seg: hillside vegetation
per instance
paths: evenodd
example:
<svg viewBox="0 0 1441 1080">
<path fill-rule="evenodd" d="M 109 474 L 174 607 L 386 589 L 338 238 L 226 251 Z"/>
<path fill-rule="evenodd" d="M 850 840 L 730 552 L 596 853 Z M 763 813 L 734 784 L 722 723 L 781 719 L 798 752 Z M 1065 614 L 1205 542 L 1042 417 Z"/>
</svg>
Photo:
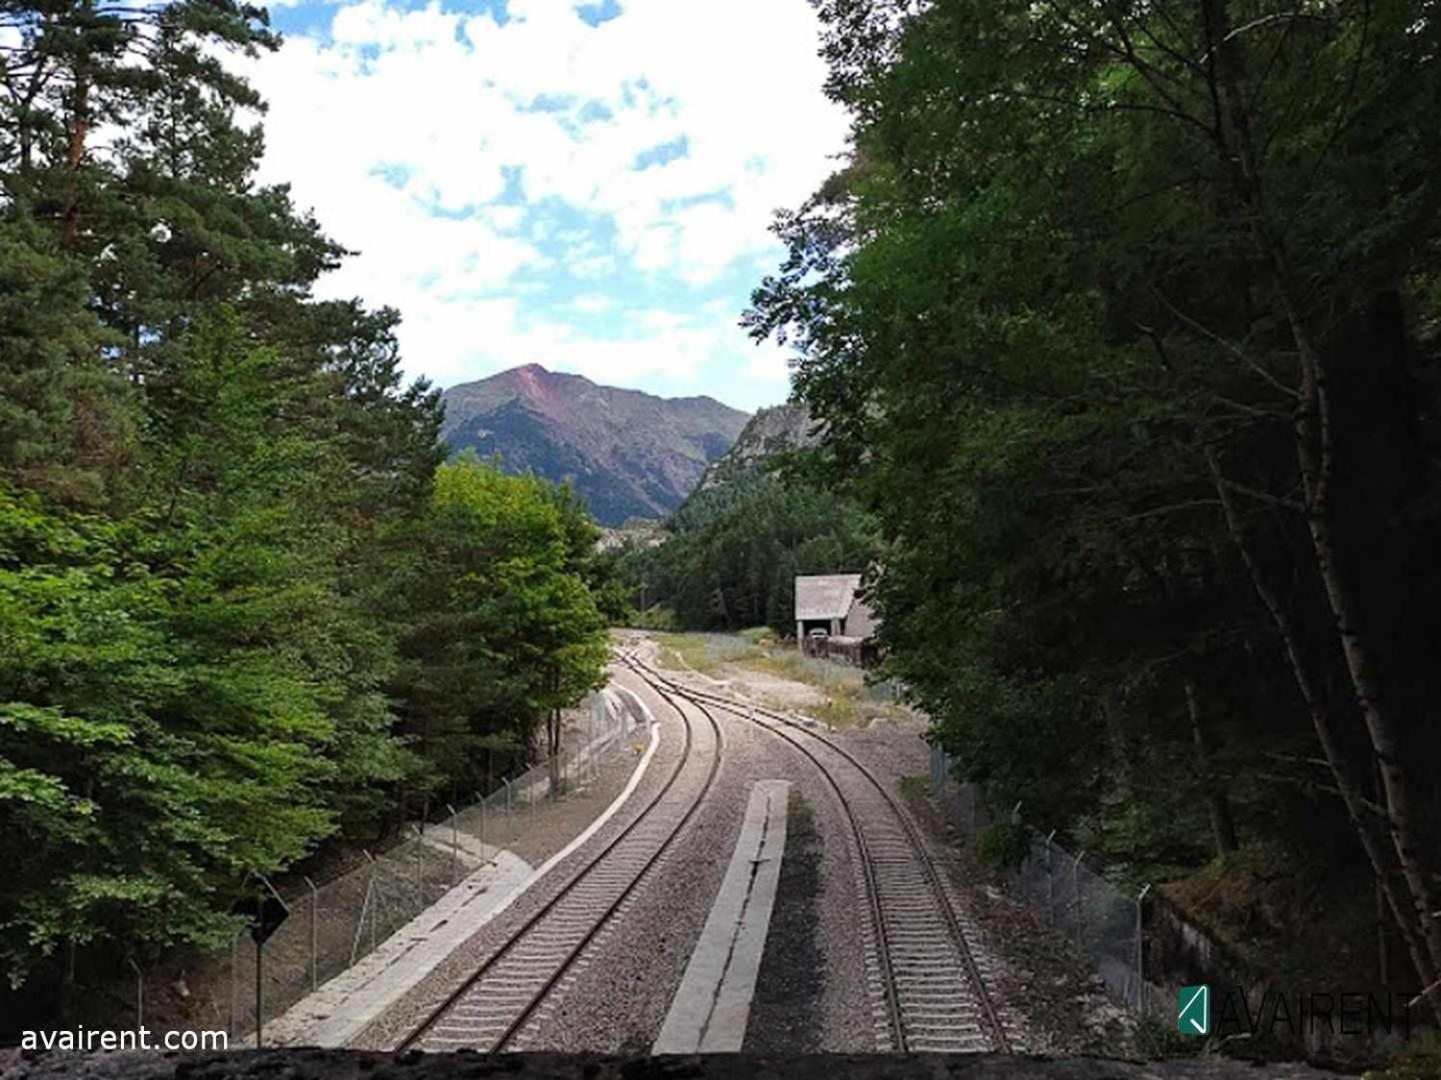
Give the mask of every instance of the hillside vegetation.
<svg viewBox="0 0 1441 1080">
<path fill-rule="evenodd" d="M 431 791 L 477 788 L 487 751 L 500 771 L 522 757 L 544 717 L 596 684 L 605 650 L 592 525 L 572 492 L 465 458 L 443 466 L 439 393 L 401 378 L 394 311 L 311 298 L 311 285 L 344 254 L 280 188 L 254 183 L 261 133 L 237 125 L 237 110 L 261 103 L 213 58 L 215 49 L 272 47 L 262 11 L 217 0 L 152 6 L 6 5 L 0 105 L 0 865 L 1 1026 L 52 1026 L 77 980 L 148 963 L 167 948 L 229 945 L 232 901 L 333 838 L 371 838 L 421 811 Z"/>
<path fill-rule="evenodd" d="M 969 0 L 925 6 L 821 0 L 832 96 L 853 112 L 854 151 L 846 168 L 778 224 L 790 257 L 754 294 L 753 332 L 798 343 L 797 393 L 824 427 L 831 482 L 877 521 L 886 556 L 875 594 L 890 667 L 935 721 L 939 738 L 996 802 L 1064 835 L 1135 882 L 1189 876 L 1207 863 L 1243 897 L 1286 883 L 1286 905 L 1240 904 L 1213 915 L 1267 947 L 1299 941 L 1311 926 L 1354 918 L 1353 957 L 1313 950 L 1312 969 L 1374 977 L 1378 964 L 1369 918 L 1380 890 L 1397 986 L 1415 993 L 1441 976 L 1441 785 L 1437 785 L 1441 698 L 1441 403 L 1436 328 L 1441 322 L 1441 16 L 1420 0 L 1102 3 Z"/>
<path fill-rule="evenodd" d="M 872 562 L 878 547 L 873 523 L 854 501 L 829 490 L 817 480 L 808 449 L 810 428 L 802 411 L 782 407 L 758 412 L 737 439 L 734 448 L 712 466 L 699 488 L 664 522 L 659 543 L 650 538 L 622 542 L 615 554 L 617 571 L 630 588 L 630 599 L 648 626 L 733 631 L 766 624 L 782 635 L 794 634 L 794 579 L 797 574 L 861 571 Z"/>
</svg>

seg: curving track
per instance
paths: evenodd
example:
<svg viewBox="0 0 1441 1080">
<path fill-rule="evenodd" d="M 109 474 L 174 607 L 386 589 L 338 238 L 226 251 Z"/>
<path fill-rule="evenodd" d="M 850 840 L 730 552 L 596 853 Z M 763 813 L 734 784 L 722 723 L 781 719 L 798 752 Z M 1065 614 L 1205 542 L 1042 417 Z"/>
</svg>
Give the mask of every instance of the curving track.
<svg viewBox="0 0 1441 1080">
<path fill-rule="evenodd" d="M 701 707 L 708 705 L 742 716 L 790 743 L 816 765 L 839 799 L 852 830 L 859 857 L 860 887 L 872 915 L 865 936 L 867 973 L 875 1001 L 877 1049 L 913 1051 L 1010 1052 L 1010 1039 L 987 990 L 985 974 L 970 943 L 973 935 L 929 855 L 915 825 L 876 776 L 842 746 L 778 713 L 677 684 L 630 654 L 621 659 L 658 692 L 668 693 Z"/>
<path fill-rule="evenodd" d="M 589 946 L 622 909 L 696 811 L 714 783 L 724 745 L 719 725 L 704 704 L 686 698 L 687 709 L 667 689 L 655 688 L 684 720 L 685 740 L 680 760 L 662 788 L 623 830 L 591 859 L 460 987 L 428 1015 L 399 1043 L 399 1049 L 450 1050 L 465 1048 L 490 1051 L 523 1047 L 529 1023 L 577 965 Z M 690 712 L 700 713 L 706 723 L 695 723 Z"/>
</svg>

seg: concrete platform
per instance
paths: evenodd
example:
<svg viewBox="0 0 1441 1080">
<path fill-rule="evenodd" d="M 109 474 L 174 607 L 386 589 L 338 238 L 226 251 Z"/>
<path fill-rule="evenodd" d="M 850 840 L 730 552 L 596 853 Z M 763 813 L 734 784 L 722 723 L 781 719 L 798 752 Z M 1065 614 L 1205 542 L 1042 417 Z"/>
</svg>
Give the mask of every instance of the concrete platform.
<svg viewBox="0 0 1441 1080">
<path fill-rule="evenodd" d="M 340 1047 L 348 1042 L 527 887 L 535 872 L 531 866 L 510 852 L 487 846 L 484 852 L 486 863 L 350 968 L 309 994 L 285 1013 L 265 1025 L 264 1034 L 267 1045 Z"/>
<path fill-rule="evenodd" d="M 765 780 L 754 783 L 732 858 L 652 1053 L 675 1054 L 737 1052 L 741 1049 L 775 899 L 786 835 L 789 780 Z"/>
<path fill-rule="evenodd" d="M 659 743 L 660 728 L 644 713 L 649 732 L 649 744 L 624 788 L 613 802 L 575 838 L 535 869 L 510 852 L 465 837 L 462 857 L 485 861 L 472 874 L 350 968 L 321 986 L 263 1028 L 266 1045 L 344 1047 L 441 963 L 449 955 L 589 839 L 621 809 L 634 792 L 653 759 Z M 453 838 L 449 832 L 440 830 L 426 837 L 447 851 Z"/>
</svg>

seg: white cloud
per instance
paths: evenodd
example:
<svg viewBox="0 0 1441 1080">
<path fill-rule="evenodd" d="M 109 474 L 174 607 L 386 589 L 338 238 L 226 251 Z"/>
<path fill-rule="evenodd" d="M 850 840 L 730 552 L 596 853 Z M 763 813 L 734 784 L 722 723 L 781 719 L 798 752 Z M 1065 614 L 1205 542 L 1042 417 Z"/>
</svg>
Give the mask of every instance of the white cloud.
<svg viewBox="0 0 1441 1080">
<path fill-rule="evenodd" d="M 397 304 L 407 316 L 398 334 L 405 354 L 429 356 L 425 374 L 443 385 L 518 364 L 537 362 L 549 368 L 580 373 L 597 381 L 631 386 L 652 376 L 681 381 L 696 376 L 706 364 L 729 359 L 733 344 L 724 326 L 697 318 L 647 316 L 645 321 L 627 325 L 621 336 L 597 341 L 561 322 L 527 319 L 514 298 L 444 302 L 421 292 L 402 296 Z"/>
<path fill-rule="evenodd" d="M 706 289 L 739 262 L 775 250 L 768 228 L 773 208 L 798 204 L 823 180 L 844 140 L 846 116 L 822 96 L 815 20 L 806 0 L 626 0 L 621 15 L 591 28 L 566 0 L 510 0 L 505 26 L 487 15 L 448 10 L 437 0 L 418 10 L 361 0 L 336 7 L 328 39 L 298 34 L 249 69 L 270 107 L 263 179 L 289 181 L 298 204 L 313 207 L 328 233 L 362 253 L 325 284 L 325 291 L 395 305 L 405 315 L 408 363 L 443 383 L 530 360 L 591 372 L 601 365 L 676 373 L 721 356 L 761 377 L 733 312 L 723 320 L 660 321 L 633 341 L 587 341 L 563 322 L 526 319 L 524 307 L 496 303 L 517 273 L 558 271 L 588 281 L 587 294 L 608 294 L 625 263 L 683 286 Z M 558 229 L 514 204 L 485 206 L 507 193 L 507 176 L 515 176 L 528 207 L 568 206 L 615 222 L 614 249 L 598 246 L 587 230 Z M 687 155 L 637 171 L 636 155 L 684 136 Z M 570 305 L 577 311 L 602 311 L 593 297 Z"/>
<path fill-rule="evenodd" d="M 572 309 L 587 314 L 605 314 L 615 309 L 615 301 L 610 297 L 599 294 L 583 294 L 572 299 L 569 304 Z"/>
</svg>

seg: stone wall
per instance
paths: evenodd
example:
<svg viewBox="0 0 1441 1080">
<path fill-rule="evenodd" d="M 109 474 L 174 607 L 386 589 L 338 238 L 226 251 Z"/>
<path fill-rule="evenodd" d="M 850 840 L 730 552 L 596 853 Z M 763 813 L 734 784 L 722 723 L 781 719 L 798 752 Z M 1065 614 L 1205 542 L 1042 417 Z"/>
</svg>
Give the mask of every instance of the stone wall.
<svg viewBox="0 0 1441 1080">
<path fill-rule="evenodd" d="M 1268 1064 L 1263 1069 L 1242 1060 L 1216 1059 L 1142 1063 L 1092 1058 L 1045 1059 L 1016 1056 L 926 1054 L 905 1056 L 857 1055 L 765 1056 L 747 1054 L 633 1058 L 571 1055 L 388 1054 L 298 1049 L 185 1054 L 22 1055 L 17 1051 L 0 1051 L 0 1080 L 477 1080 L 491 1076 L 519 1080 L 871 1080 L 1171 1080 L 1340 1080 L 1340 1075 L 1294 1064 Z"/>
</svg>

